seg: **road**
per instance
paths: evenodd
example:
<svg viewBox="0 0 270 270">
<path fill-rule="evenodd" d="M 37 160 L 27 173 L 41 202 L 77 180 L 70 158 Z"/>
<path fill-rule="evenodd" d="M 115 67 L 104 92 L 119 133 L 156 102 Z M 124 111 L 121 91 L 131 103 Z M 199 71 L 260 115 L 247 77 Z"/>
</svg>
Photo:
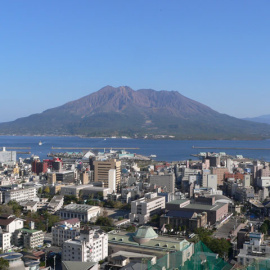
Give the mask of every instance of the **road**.
<svg viewBox="0 0 270 270">
<path fill-rule="evenodd" d="M 223 238 L 227 239 L 230 238 L 230 235 L 233 230 L 237 228 L 237 227 L 240 223 L 240 218 L 236 217 L 231 217 L 228 221 L 219 228 L 217 229 L 213 235 L 216 238 Z"/>
<path fill-rule="evenodd" d="M 118 219 L 119 217 L 128 218 L 130 211 L 128 210 L 117 209 L 109 208 L 103 208 L 103 214 L 105 210 L 107 212 L 107 216 L 112 218 L 114 219 Z"/>
</svg>

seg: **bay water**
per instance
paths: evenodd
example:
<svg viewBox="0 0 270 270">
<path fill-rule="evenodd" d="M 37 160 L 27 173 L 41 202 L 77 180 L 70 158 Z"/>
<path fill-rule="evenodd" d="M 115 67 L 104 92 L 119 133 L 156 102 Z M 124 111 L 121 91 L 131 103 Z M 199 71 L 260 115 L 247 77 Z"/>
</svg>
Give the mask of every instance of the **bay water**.
<svg viewBox="0 0 270 270">
<path fill-rule="evenodd" d="M 27 150 L 19 149 L 16 151 L 30 151 L 31 155 L 19 154 L 16 157 L 30 157 L 32 154 L 37 155 L 42 159 L 47 158 L 47 154 L 51 152 L 79 152 L 79 150 L 68 150 L 64 149 L 60 150 L 52 150 L 51 147 L 72 147 L 115 148 L 123 149 L 130 148 L 138 148 L 140 149 L 127 150 L 128 152 L 135 153 L 147 156 L 154 155 L 158 156 L 154 159 L 161 161 L 176 161 L 194 158 L 190 155 L 195 155 L 201 152 L 225 152 L 230 155 L 242 155 L 245 157 L 263 160 L 270 161 L 270 150 L 261 150 L 261 148 L 265 149 L 270 148 L 270 140 L 252 141 L 208 140 L 186 140 L 182 141 L 176 140 L 155 140 L 133 139 L 111 138 L 92 138 L 70 137 L 38 136 L 0 136 L 0 147 L 30 147 L 31 149 Z M 221 149 L 224 148 L 257 148 L 256 150 L 230 149 Z M 192 147 L 209 147 L 209 149 L 197 149 Z M 41 140 L 42 145 L 38 145 Z"/>
</svg>

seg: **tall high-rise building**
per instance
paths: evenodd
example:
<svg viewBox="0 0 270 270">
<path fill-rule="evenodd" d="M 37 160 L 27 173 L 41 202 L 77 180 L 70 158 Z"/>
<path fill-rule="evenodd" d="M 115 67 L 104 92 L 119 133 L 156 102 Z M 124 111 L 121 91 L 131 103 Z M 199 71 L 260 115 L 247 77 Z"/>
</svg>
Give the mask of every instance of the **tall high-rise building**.
<svg viewBox="0 0 270 270">
<path fill-rule="evenodd" d="M 111 159 L 113 160 L 103 161 L 94 161 L 93 166 L 94 164 L 94 181 L 97 182 L 102 182 L 104 183 L 104 187 L 111 187 L 115 186 L 117 190 L 119 190 L 121 181 L 121 161 L 117 161 L 116 159 Z M 112 177 L 112 175 L 113 171 L 110 172 L 111 169 L 115 170 L 115 177 Z M 111 182 L 115 180 L 115 185 Z"/>
</svg>

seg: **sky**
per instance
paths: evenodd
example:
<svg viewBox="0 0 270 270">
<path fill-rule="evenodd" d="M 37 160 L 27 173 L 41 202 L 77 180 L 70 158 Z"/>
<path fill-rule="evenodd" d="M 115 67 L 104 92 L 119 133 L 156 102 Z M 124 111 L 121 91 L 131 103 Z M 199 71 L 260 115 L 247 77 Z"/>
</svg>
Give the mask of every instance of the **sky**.
<svg viewBox="0 0 270 270">
<path fill-rule="evenodd" d="M 204 104 L 219 112 L 240 118 L 270 114 L 270 33 L 269 0 L 252 1 L 248 0 L 229 1 L 209 0 L 162 0 L 77 0 L 62 0 L 30 1 L 13 0 L 0 2 L 0 122 L 9 121 L 61 105 L 94 92 L 107 85 L 117 86 L 126 85 L 135 90 L 145 88 L 160 90 L 175 90 L 188 97 Z"/>
</svg>

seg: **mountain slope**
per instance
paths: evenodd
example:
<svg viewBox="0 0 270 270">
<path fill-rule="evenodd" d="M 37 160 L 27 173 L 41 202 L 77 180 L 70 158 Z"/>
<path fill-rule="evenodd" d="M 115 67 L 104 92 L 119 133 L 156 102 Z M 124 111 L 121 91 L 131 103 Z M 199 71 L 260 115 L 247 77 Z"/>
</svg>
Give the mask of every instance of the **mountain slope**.
<svg viewBox="0 0 270 270">
<path fill-rule="evenodd" d="M 270 137 L 270 125 L 256 123 L 242 120 L 219 113 L 204 105 L 188 98 L 175 91 L 157 91 L 149 89 L 143 89 L 135 91 L 126 86 L 115 88 L 110 86 L 106 86 L 98 91 L 79 99 L 55 108 L 47 110 L 42 113 L 32 115 L 28 117 L 20 118 L 12 122 L 4 123 L 0 124 L 0 134 L 39 134 L 68 135 L 101 136 L 113 136 L 122 135 L 134 137 L 145 136 L 146 134 L 150 137 L 156 135 L 172 135 L 179 139 L 261 139 Z"/>
<path fill-rule="evenodd" d="M 263 123 L 270 124 L 270 115 L 264 115 L 260 116 L 251 118 L 244 118 L 243 120 L 253 121 L 254 122 Z"/>
</svg>

